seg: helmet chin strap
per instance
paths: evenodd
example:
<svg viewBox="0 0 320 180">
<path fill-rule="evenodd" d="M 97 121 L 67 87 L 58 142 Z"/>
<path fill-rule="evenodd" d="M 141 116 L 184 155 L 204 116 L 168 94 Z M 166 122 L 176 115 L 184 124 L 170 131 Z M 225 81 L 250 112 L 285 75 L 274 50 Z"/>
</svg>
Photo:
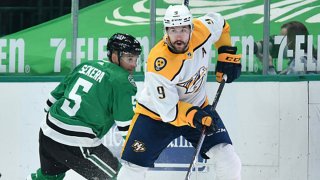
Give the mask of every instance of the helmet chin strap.
<svg viewBox="0 0 320 180">
<path fill-rule="evenodd" d="M 120 64 L 121 54 L 122 54 L 119 50 L 117 54 L 118 54 L 118 66 L 122 67 L 121 66 Z"/>
</svg>

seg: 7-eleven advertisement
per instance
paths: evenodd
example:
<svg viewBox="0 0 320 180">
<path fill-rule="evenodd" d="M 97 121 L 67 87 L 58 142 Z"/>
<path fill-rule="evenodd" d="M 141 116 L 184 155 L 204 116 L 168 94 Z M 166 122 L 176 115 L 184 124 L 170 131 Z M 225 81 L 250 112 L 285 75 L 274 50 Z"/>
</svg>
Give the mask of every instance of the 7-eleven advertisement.
<svg viewBox="0 0 320 180">
<path fill-rule="evenodd" d="M 72 63 L 72 24 L 71 15 L 67 15 L 34 27 L 0 38 L 0 75 L 5 76 L 47 76 L 64 75 L 71 71 Z M 76 63 L 98 59 L 107 59 L 106 45 L 109 37 L 116 32 L 128 33 L 134 35 L 141 43 L 143 47 L 143 51 L 136 69 L 136 74 L 143 74 L 144 70 L 144 64 L 151 48 L 150 25 L 150 1 L 144 0 L 134 0 L 130 1 L 120 0 L 108 0 L 81 10 L 79 14 L 79 26 L 78 33 Z M 231 34 L 234 45 L 238 47 L 238 53 L 242 53 L 242 73 L 261 75 L 262 65 L 261 61 L 254 54 L 262 49 L 254 49 L 254 44 L 261 43 L 263 35 L 264 2 L 256 0 L 221 1 L 215 0 L 190 0 L 190 9 L 195 18 L 210 12 L 217 12 L 222 14 L 231 26 Z M 270 19 L 270 35 L 279 35 L 281 26 L 285 23 L 292 21 L 298 21 L 303 23 L 308 29 L 310 35 L 308 37 L 308 47 L 314 47 L 319 57 L 320 52 L 319 47 L 320 35 L 319 37 L 320 28 L 319 24 L 320 20 L 319 5 L 317 0 L 274 0 L 271 2 Z M 182 4 L 181 0 L 162 1 L 156 1 L 156 41 L 161 40 L 163 33 L 162 19 L 166 9 L 169 5 L 178 4 Z M 282 52 L 285 48 L 285 41 L 280 41 L 283 37 L 272 36 L 273 40 L 272 48 L 276 44 L 280 49 L 274 53 Z M 285 58 L 278 59 L 276 55 L 275 63 L 280 65 L 276 67 L 279 72 L 286 67 L 287 63 Z M 217 53 L 213 47 L 211 53 L 212 60 L 209 65 L 209 70 L 214 71 Z M 312 66 L 316 66 L 316 63 L 310 63 L 310 67 Z M 307 41 L 303 37 L 300 42 Z"/>
</svg>

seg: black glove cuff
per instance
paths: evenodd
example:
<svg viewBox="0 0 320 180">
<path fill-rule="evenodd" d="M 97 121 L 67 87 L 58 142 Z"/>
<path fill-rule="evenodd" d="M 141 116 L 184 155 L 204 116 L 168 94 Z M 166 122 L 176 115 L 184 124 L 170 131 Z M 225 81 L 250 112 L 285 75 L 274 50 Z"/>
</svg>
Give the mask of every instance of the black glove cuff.
<svg viewBox="0 0 320 180">
<path fill-rule="evenodd" d="M 222 46 L 218 48 L 218 54 L 224 53 L 235 54 L 236 54 L 237 50 L 237 47 L 227 46 Z"/>
<path fill-rule="evenodd" d="M 201 108 L 197 106 L 193 106 L 187 110 L 186 115 L 187 116 L 189 112 L 190 112 L 195 109 L 198 111 L 199 110 L 201 110 Z"/>
</svg>

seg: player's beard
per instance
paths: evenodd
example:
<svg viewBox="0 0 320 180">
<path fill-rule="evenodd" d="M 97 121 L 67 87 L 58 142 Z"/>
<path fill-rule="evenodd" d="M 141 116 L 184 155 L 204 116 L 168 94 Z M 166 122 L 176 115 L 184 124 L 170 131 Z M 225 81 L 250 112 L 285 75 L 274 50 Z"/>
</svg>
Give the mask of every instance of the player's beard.
<svg viewBox="0 0 320 180">
<path fill-rule="evenodd" d="M 186 42 L 179 40 L 176 41 L 172 43 L 171 42 L 172 46 L 177 53 L 184 53 L 188 48 L 188 41 Z"/>
</svg>

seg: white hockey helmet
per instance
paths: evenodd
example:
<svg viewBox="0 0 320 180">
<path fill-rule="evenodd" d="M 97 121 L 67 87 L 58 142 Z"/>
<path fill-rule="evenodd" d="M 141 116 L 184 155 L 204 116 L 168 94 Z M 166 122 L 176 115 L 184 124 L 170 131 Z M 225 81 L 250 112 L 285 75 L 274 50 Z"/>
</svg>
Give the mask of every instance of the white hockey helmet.
<svg viewBox="0 0 320 180">
<path fill-rule="evenodd" d="M 181 26 L 190 25 L 191 29 L 193 28 L 192 20 L 193 18 L 191 13 L 189 9 L 184 5 L 170 5 L 167 9 L 165 15 L 163 19 L 164 29 L 165 29 L 168 27 Z"/>
</svg>

